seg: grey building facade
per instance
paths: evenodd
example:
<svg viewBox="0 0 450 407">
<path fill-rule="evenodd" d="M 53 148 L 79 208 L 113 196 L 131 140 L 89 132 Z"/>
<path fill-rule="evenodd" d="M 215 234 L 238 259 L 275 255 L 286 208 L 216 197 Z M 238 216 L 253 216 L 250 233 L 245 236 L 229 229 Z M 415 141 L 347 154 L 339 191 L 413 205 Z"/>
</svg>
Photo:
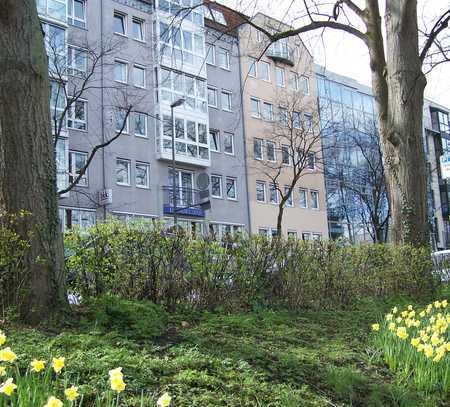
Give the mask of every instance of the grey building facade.
<svg viewBox="0 0 450 407">
<path fill-rule="evenodd" d="M 135 218 L 158 219 L 170 226 L 173 216 L 173 192 L 177 197 L 178 223 L 195 233 L 213 232 L 218 236 L 246 229 L 248 224 L 247 195 L 245 180 L 241 110 L 238 104 L 240 83 L 237 43 L 231 35 L 216 41 L 222 61 L 225 49 L 228 66 L 207 65 L 205 37 L 217 31 L 213 26 L 205 32 L 203 8 L 195 8 L 187 15 L 179 16 L 179 2 L 136 0 L 37 0 L 37 7 L 46 35 L 52 85 L 51 109 L 54 118 L 61 114 L 69 98 L 75 100 L 66 113 L 60 131 L 54 130 L 58 137 L 56 152 L 59 190 L 63 190 L 77 176 L 95 147 L 112 139 L 121 129 L 123 133 L 106 147 L 98 150 L 84 175 L 76 187 L 60 196 L 60 220 L 66 229 L 74 225 L 89 226 L 112 215 L 124 220 Z M 197 176 L 203 172 L 210 175 L 211 209 L 204 211 L 198 204 Z M 176 184 L 173 188 L 171 103 L 183 98 L 184 103 L 174 109 L 176 168 Z M 218 88 L 218 107 L 208 107 L 208 85 Z M 210 147 L 210 129 L 219 133 L 220 147 Z M 196 2 L 184 1 L 183 6 L 195 6 Z M 52 59 L 60 69 L 53 69 Z M 129 108 L 129 116 L 123 120 Z"/>
</svg>

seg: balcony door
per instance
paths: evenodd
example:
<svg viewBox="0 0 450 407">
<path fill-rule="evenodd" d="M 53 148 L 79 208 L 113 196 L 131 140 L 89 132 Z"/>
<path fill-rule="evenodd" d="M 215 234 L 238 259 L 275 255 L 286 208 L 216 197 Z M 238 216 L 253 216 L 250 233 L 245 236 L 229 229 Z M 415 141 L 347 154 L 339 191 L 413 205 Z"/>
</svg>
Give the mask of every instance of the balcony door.
<svg viewBox="0 0 450 407">
<path fill-rule="evenodd" d="M 193 205 L 193 173 L 186 171 L 180 170 L 176 170 L 175 187 L 175 191 L 177 199 L 177 207 L 183 208 L 184 207 L 188 207 Z M 169 185 L 173 187 L 173 171 L 169 168 Z M 173 197 L 171 193 L 171 202 L 173 202 Z"/>
</svg>

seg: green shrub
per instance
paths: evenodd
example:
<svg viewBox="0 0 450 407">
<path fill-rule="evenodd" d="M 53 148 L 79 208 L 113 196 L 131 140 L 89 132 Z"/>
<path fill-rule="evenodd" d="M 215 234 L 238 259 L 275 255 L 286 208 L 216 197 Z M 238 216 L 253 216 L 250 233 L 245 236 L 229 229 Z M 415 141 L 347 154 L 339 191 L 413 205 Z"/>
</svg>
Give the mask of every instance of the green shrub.
<svg viewBox="0 0 450 407">
<path fill-rule="evenodd" d="M 111 296 L 104 296 L 97 299 L 89 301 L 89 315 L 95 322 L 99 326 L 108 331 L 113 330 L 118 332 L 122 336 L 137 339 L 151 339 L 161 336 L 167 329 L 168 318 L 166 312 L 159 306 L 146 301 L 133 301 L 121 299 Z"/>
</svg>

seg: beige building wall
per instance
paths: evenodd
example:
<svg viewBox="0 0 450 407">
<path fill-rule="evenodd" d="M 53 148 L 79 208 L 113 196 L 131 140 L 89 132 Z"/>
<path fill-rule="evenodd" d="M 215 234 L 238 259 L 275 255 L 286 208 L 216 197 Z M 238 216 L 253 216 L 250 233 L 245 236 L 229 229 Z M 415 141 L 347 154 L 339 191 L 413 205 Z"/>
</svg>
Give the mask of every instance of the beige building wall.
<svg viewBox="0 0 450 407">
<path fill-rule="evenodd" d="M 293 176 L 292 165 L 280 166 L 282 158 L 281 146 L 283 137 L 279 137 L 280 125 L 277 121 L 279 112 L 279 106 L 285 106 L 289 111 L 294 104 L 299 111 L 312 115 L 313 130 L 310 137 L 314 140 L 313 148 L 316 153 L 316 168 L 304 170 L 293 191 L 293 207 L 285 207 L 282 226 L 283 235 L 295 234 L 300 238 L 328 238 L 325 185 L 320 156 L 321 147 L 320 142 L 315 79 L 312 56 L 298 38 L 287 39 L 290 49 L 295 49 L 291 64 L 278 58 L 276 62 L 266 54 L 261 56 L 267 44 L 262 34 L 258 34 L 254 28 L 247 25 L 240 29 L 240 51 L 242 72 L 244 121 L 247 155 L 247 166 L 251 233 L 265 232 L 269 234 L 277 227 L 278 205 L 269 202 L 269 184 L 274 172 L 279 171 L 278 185 L 282 186 L 291 184 Z M 264 102 L 272 103 L 274 121 L 252 117 L 251 98 L 258 98 L 262 111 Z M 256 62 L 257 72 L 261 62 L 269 63 L 270 80 L 266 80 L 248 75 L 251 58 L 261 58 Z M 281 28 L 279 22 L 259 13 L 255 18 L 256 24 L 269 28 L 276 27 Z M 266 203 L 257 202 L 256 190 L 256 181 L 264 181 L 266 186 Z M 276 142 L 276 164 L 267 161 L 267 141 Z M 263 139 L 263 160 L 256 160 L 254 153 L 254 138 Z M 276 67 L 284 69 L 284 86 L 277 86 Z M 303 208 L 300 204 L 300 188 L 307 191 L 308 208 Z M 311 208 L 311 191 L 318 192 L 319 208 Z M 299 75 L 299 90 L 294 90 L 293 73 Z M 305 83 L 309 89 L 303 90 Z"/>
</svg>

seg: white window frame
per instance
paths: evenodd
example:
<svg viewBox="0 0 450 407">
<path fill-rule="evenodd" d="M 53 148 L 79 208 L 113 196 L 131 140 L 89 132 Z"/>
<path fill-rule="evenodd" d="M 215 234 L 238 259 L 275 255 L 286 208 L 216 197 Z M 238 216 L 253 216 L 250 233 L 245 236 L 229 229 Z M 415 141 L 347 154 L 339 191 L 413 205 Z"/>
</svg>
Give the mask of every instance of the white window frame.
<svg viewBox="0 0 450 407">
<path fill-rule="evenodd" d="M 216 66 L 216 49 L 215 45 L 211 44 L 206 44 L 207 53 L 206 53 L 205 57 L 206 63 L 212 66 Z M 208 61 L 208 56 L 211 51 L 212 59 L 212 61 Z"/>
<path fill-rule="evenodd" d="M 218 108 L 218 90 L 217 88 L 212 86 L 208 86 L 207 89 L 208 94 L 207 95 L 207 99 L 208 105 L 209 107 Z M 215 104 L 214 105 L 209 103 L 209 91 L 213 91 L 214 93 Z"/>
<path fill-rule="evenodd" d="M 210 139 L 209 147 L 212 152 L 220 153 L 221 152 L 220 137 L 220 133 L 219 131 L 214 129 L 210 129 L 208 135 L 208 136 Z M 212 139 L 211 132 L 217 135 L 217 149 L 214 148 L 211 142 Z"/>
<path fill-rule="evenodd" d="M 230 200 L 237 201 L 237 179 L 238 178 L 234 177 L 227 176 L 225 179 L 226 196 L 227 200 Z M 228 192 L 227 184 L 230 179 L 232 181 L 234 185 L 234 189 L 235 193 L 234 197 L 229 197 Z"/>
<path fill-rule="evenodd" d="M 280 201 L 280 197 L 278 189 L 276 184 L 274 183 L 269 183 L 269 203 L 274 205 L 278 205 Z M 272 191 L 275 191 L 275 200 L 272 200 Z"/>
<path fill-rule="evenodd" d="M 75 11 L 75 5 L 74 7 L 75 0 L 68 0 L 67 9 L 67 20 L 70 25 L 80 28 L 82 28 L 86 29 L 87 25 L 87 1 L 85 0 L 78 0 L 79 2 L 83 4 L 84 15 L 84 19 L 82 20 L 75 16 L 74 9 Z M 73 21 L 77 21 L 82 23 L 82 25 L 77 25 L 73 23 Z M 73 15 L 69 14 L 69 10 L 72 10 Z M 71 7 L 69 7 L 69 2 L 71 5 Z"/>
<path fill-rule="evenodd" d="M 264 143 L 263 139 L 259 138 L 254 138 L 253 141 L 253 155 L 255 160 L 262 161 L 264 158 L 264 153 L 263 149 L 264 147 Z M 261 156 L 259 157 L 258 158 L 255 154 L 255 143 L 256 143 L 259 142 L 261 147 L 260 146 Z"/>
<path fill-rule="evenodd" d="M 283 165 L 287 166 L 291 166 L 292 165 L 292 161 L 290 153 L 290 146 L 288 145 L 283 145 L 285 144 L 281 145 L 281 155 L 282 161 L 281 161 Z M 284 152 L 286 149 L 287 151 L 288 163 L 284 162 L 284 156 L 283 158 Z"/>
<path fill-rule="evenodd" d="M 230 71 L 230 54 L 228 50 L 222 47 L 219 47 L 219 53 L 221 49 L 222 50 L 225 51 L 225 56 L 226 66 L 219 65 L 219 67 L 225 70 Z"/>
<path fill-rule="evenodd" d="M 259 98 L 254 97 L 250 97 L 250 107 L 251 117 L 259 119 L 261 118 L 261 102 Z M 252 103 L 254 100 L 257 104 L 258 110 L 255 116 L 254 112 L 253 114 L 252 107 Z"/>
<path fill-rule="evenodd" d="M 270 70 L 271 64 L 265 61 L 259 61 L 258 64 L 257 74 L 258 79 L 262 80 L 266 82 L 271 82 L 271 74 Z M 261 70 L 259 65 L 266 65 L 267 67 L 268 78 L 266 79 L 261 77 L 260 74 Z"/>
<path fill-rule="evenodd" d="M 293 90 L 298 91 L 299 89 L 299 74 L 297 72 L 291 71 L 291 73 L 292 81 L 291 86 Z"/>
<path fill-rule="evenodd" d="M 222 176 L 217 174 L 212 174 L 211 177 L 211 197 L 218 199 L 222 199 L 223 197 L 223 189 L 222 180 Z M 219 179 L 219 186 L 220 194 L 218 195 L 214 195 L 213 192 L 212 183 L 213 185 L 212 179 L 215 178 Z"/>
<path fill-rule="evenodd" d="M 312 239 L 311 232 L 305 231 L 303 232 L 302 233 L 302 240 L 305 241 L 311 241 Z"/>
<path fill-rule="evenodd" d="M 309 113 L 304 113 L 303 116 L 304 117 L 305 129 L 306 131 L 311 132 L 313 129 L 313 115 Z M 305 118 L 308 118 L 309 125 L 307 126 L 306 127 L 307 119 Z"/>
<path fill-rule="evenodd" d="M 76 159 L 75 161 L 74 156 L 78 155 L 82 155 L 85 159 L 85 165 L 87 161 L 88 157 L 88 153 L 83 152 L 74 150 L 69 150 L 69 179 L 69 183 L 73 182 L 78 176 L 79 175 L 76 171 L 75 165 Z M 84 174 L 80 179 L 76 186 L 77 187 L 88 187 L 89 185 L 88 174 L 88 168 L 86 168 L 86 170 Z M 71 181 L 70 179 L 71 177 L 72 179 Z"/>
<path fill-rule="evenodd" d="M 127 61 L 120 59 L 115 59 L 114 62 L 114 81 L 120 83 L 124 84 L 128 84 L 128 61 Z M 116 65 L 120 65 L 125 66 L 125 81 L 120 80 L 116 79 L 116 75 L 115 73 L 116 69 Z"/>
<path fill-rule="evenodd" d="M 313 232 L 312 235 L 312 240 L 314 241 L 318 241 L 322 240 L 322 234 L 318 232 Z"/>
<path fill-rule="evenodd" d="M 133 66 L 133 71 L 132 75 L 133 83 L 134 86 L 141 89 L 145 89 L 146 87 L 146 69 L 143 65 L 135 64 Z M 137 70 L 135 69 L 140 70 L 143 72 L 143 86 L 140 84 L 136 84 L 135 70 Z"/>
<path fill-rule="evenodd" d="M 136 161 L 135 164 L 135 182 L 136 188 L 145 189 L 149 189 L 150 185 L 150 179 L 149 181 L 150 173 L 150 164 L 146 162 Z M 146 168 L 146 185 L 138 185 L 137 182 L 137 170 L 138 166 L 145 166 Z"/>
<path fill-rule="evenodd" d="M 143 43 L 147 42 L 145 40 L 146 35 L 145 30 L 145 20 L 142 19 L 134 16 L 132 19 L 132 38 L 137 41 Z M 140 38 L 136 38 L 134 35 L 134 24 L 138 23 L 141 27 L 142 39 Z"/>
<path fill-rule="evenodd" d="M 72 101 L 70 106 L 67 112 L 67 128 L 74 130 L 87 132 L 88 130 L 88 101 L 84 99 L 79 98 L 79 99 Z M 75 106 L 78 102 L 83 104 L 84 105 L 84 109 L 85 119 L 84 121 L 77 119 L 75 119 Z M 84 124 L 85 128 L 83 129 L 78 128 L 73 126 L 74 123 L 79 123 Z M 72 120 L 72 126 L 68 123 Z"/>
<path fill-rule="evenodd" d="M 308 152 L 306 159 L 307 161 L 307 166 L 306 166 L 309 171 L 315 171 L 316 169 L 316 153 L 314 152 Z M 312 156 L 313 158 L 313 165 L 314 166 L 310 167 L 309 162 L 309 157 Z"/>
<path fill-rule="evenodd" d="M 319 191 L 315 190 L 310 190 L 311 200 L 311 209 L 314 210 L 318 210 L 320 209 L 319 196 Z M 317 207 L 313 206 L 314 200 L 312 197 L 313 197 L 313 194 L 315 194 L 317 199 Z"/>
<path fill-rule="evenodd" d="M 248 77 L 255 78 L 257 78 L 257 59 L 253 57 L 248 57 L 249 61 L 248 72 Z M 252 65 L 254 69 L 254 75 L 250 74 L 250 72 Z"/>
<path fill-rule="evenodd" d="M 277 66 L 275 66 L 275 70 L 276 84 L 278 87 L 282 87 L 284 88 L 286 84 L 285 75 L 285 71 L 284 69 Z M 278 73 L 281 72 L 281 80 L 282 78 L 281 85 L 278 81 Z"/>
<path fill-rule="evenodd" d="M 116 185 L 125 186 L 131 186 L 131 160 L 122 158 L 116 158 L 116 165 L 115 169 L 116 173 Z M 119 182 L 117 179 L 117 173 L 118 165 L 119 161 L 120 161 L 127 164 L 128 171 L 127 172 L 127 176 L 128 182 Z"/>
<path fill-rule="evenodd" d="M 303 94 L 307 96 L 310 95 L 310 86 L 309 77 L 302 75 L 301 78 L 302 80 Z"/>
<path fill-rule="evenodd" d="M 267 202 L 266 183 L 265 181 L 261 181 L 257 180 L 255 184 L 256 200 L 257 202 L 261 203 L 265 203 Z M 259 200 L 258 197 L 258 185 L 259 185 L 263 187 L 263 196 L 264 194 L 263 200 Z"/>
<path fill-rule="evenodd" d="M 120 11 L 116 10 L 114 10 L 113 13 L 113 33 L 116 35 L 127 37 L 128 30 L 127 23 L 128 15 Z M 121 33 L 114 31 L 114 21 L 116 17 L 116 15 L 122 17 L 124 22 L 124 33 Z"/>
<path fill-rule="evenodd" d="M 297 230 L 292 229 L 288 229 L 287 231 L 287 235 L 288 239 L 298 239 L 298 235 Z"/>
<path fill-rule="evenodd" d="M 272 162 L 276 162 L 277 160 L 276 143 L 272 141 L 267 141 L 266 139 L 266 153 L 267 161 Z M 274 160 L 270 159 L 268 151 L 270 151 L 269 150 L 268 146 L 271 145 L 273 146 L 274 158 L 273 156 Z"/>
<path fill-rule="evenodd" d="M 148 116 L 146 113 L 140 112 L 135 112 L 133 116 L 134 117 L 133 126 L 134 130 L 134 134 L 136 137 L 147 138 L 148 138 Z M 144 119 L 145 133 L 143 134 L 136 133 L 136 118 L 139 114 L 140 115 L 144 116 Z"/>
<path fill-rule="evenodd" d="M 264 102 L 263 100 L 262 105 L 262 116 L 263 120 L 265 120 L 271 122 L 273 121 L 273 104 L 268 102 Z M 266 117 L 265 112 L 265 106 L 270 106 L 270 117 Z"/>
<path fill-rule="evenodd" d="M 308 207 L 308 190 L 305 188 L 299 188 L 299 207 L 303 209 L 307 209 Z M 303 205 L 301 200 L 302 196 L 302 194 L 304 194 L 305 202 L 305 204 Z"/>
<path fill-rule="evenodd" d="M 88 64 L 88 59 L 87 50 L 81 47 L 80 47 L 73 45 L 68 45 L 67 48 L 68 48 L 67 53 L 67 72 L 69 75 L 76 76 L 81 76 L 87 72 Z M 73 51 L 80 51 L 85 54 L 84 55 L 84 66 L 82 70 L 79 70 L 73 63 L 75 60 L 73 53 Z"/>
<path fill-rule="evenodd" d="M 290 196 L 286 201 L 286 207 L 294 207 L 294 190 L 292 190 Z M 284 194 L 287 195 L 287 191 L 289 191 L 290 187 L 288 186 L 284 186 Z"/>
<path fill-rule="evenodd" d="M 230 155 L 234 155 L 235 154 L 234 135 L 233 133 L 225 132 L 222 134 L 224 135 L 223 140 L 224 138 L 224 146 L 223 150 L 224 154 Z M 226 145 L 225 141 L 227 137 L 230 137 L 231 139 L 231 152 L 227 152 L 226 149 Z"/>
<path fill-rule="evenodd" d="M 126 110 L 124 109 L 116 109 L 114 113 L 114 129 L 116 133 L 117 133 L 121 130 L 116 127 L 117 121 L 117 116 L 118 112 L 122 111 L 123 112 L 126 114 Z M 124 128 L 122 132 L 122 134 L 129 134 L 129 124 L 130 114 L 128 114 Z"/>
<path fill-rule="evenodd" d="M 232 112 L 232 92 L 227 90 L 222 89 L 221 94 L 221 104 L 222 110 L 229 112 Z M 224 107 L 223 104 L 223 99 L 224 95 L 226 95 L 229 102 L 229 108 L 228 106 Z"/>
</svg>

